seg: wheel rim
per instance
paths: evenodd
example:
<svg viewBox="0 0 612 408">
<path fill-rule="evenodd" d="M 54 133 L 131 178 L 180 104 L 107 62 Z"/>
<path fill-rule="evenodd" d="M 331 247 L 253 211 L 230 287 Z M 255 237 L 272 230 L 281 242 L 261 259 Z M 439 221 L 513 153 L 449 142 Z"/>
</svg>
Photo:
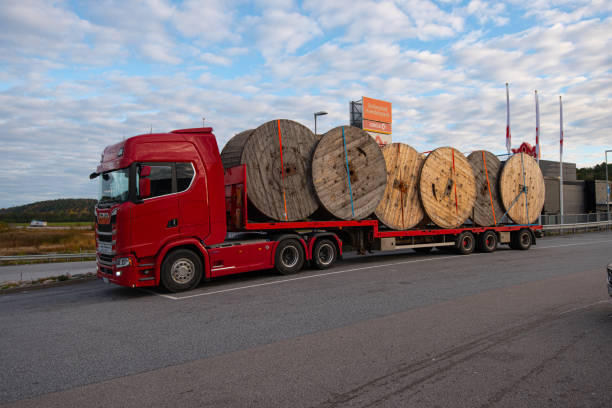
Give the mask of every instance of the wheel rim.
<svg viewBox="0 0 612 408">
<path fill-rule="evenodd" d="M 295 266 L 299 261 L 299 251 L 297 247 L 291 245 L 283 248 L 281 255 L 281 261 L 283 265 L 287 268 L 291 268 Z"/>
<path fill-rule="evenodd" d="M 495 242 L 493 237 L 489 235 L 486 239 L 485 241 L 486 245 L 488 248 L 492 248 L 493 247 Z"/>
<path fill-rule="evenodd" d="M 531 240 L 528 234 L 524 233 L 522 234 L 521 235 L 521 242 L 523 246 L 526 246 L 530 244 L 530 240 Z"/>
<path fill-rule="evenodd" d="M 470 249 L 472 245 L 472 240 L 470 236 L 465 236 L 462 242 L 465 249 Z"/>
<path fill-rule="evenodd" d="M 186 258 L 181 258 L 174 262 L 171 269 L 171 277 L 173 281 L 179 284 L 184 284 L 190 281 L 194 278 L 195 274 L 195 264 L 190 260 Z"/>
<path fill-rule="evenodd" d="M 332 246 L 332 245 L 328 243 L 323 243 L 319 248 L 317 255 L 318 262 L 323 265 L 327 265 L 331 263 L 333 261 L 334 257 L 335 250 Z"/>
</svg>

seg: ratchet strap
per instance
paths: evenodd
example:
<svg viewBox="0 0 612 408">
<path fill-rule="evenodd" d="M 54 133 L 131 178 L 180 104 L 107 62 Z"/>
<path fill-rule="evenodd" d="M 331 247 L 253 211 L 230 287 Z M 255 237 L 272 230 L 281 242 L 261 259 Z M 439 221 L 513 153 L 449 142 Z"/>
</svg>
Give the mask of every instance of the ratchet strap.
<svg viewBox="0 0 612 408">
<path fill-rule="evenodd" d="M 342 128 L 342 134 L 344 150 L 345 156 L 346 168 L 348 183 L 350 196 L 352 216 L 354 217 L 355 215 L 354 210 L 354 206 L 352 190 L 351 184 L 349 167 L 347 150 L 345 133 L 344 126 Z"/>
</svg>

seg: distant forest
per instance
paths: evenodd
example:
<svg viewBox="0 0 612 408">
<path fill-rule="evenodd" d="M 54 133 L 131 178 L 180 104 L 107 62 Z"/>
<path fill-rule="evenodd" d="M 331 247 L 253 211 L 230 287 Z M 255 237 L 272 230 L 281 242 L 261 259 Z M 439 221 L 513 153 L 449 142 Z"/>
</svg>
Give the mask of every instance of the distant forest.
<svg viewBox="0 0 612 408">
<path fill-rule="evenodd" d="M 605 180 L 605 162 L 600 163 L 602 164 L 598 164 L 593 167 L 589 167 L 581 168 L 577 169 L 577 180 Z M 612 163 L 608 163 L 608 176 L 612 181 Z"/>
<path fill-rule="evenodd" d="M 63 222 L 94 221 L 94 208 L 97 202 L 95 199 L 58 199 L 56 200 L 42 201 L 20 206 L 12 207 L 4 209 L 0 209 L 0 221 L 7 222 L 30 222 L 32 219 L 50 222 Z"/>
</svg>

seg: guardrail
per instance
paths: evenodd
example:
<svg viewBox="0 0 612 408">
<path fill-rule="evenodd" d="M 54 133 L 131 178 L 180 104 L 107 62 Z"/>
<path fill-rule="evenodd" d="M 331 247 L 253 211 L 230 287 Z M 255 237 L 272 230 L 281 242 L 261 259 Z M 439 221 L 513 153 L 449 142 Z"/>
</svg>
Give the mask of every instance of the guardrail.
<svg viewBox="0 0 612 408">
<path fill-rule="evenodd" d="M 598 222 L 589 222 L 566 224 L 555 224 L 543 225 L 542 228 L 545 231 L 559 231 L 559 232 L 570 229 L 574 232 L 577 230 L 582 229 L 586 230 L 593 229 L 601 230 L 604 226 L 607 231 L 609 226 L 612 226 L 612 221 L 600 221 Z"/>
<path fill-rule="evenodd" d="M 17 261 L 44 260 L 48 261 L 58 259 L 87 259 L 96 257 L 96 252 L 92 253 L 87 253 L 65 254 L 49 254 L 27 255 L 5 256 L 0 256 L 0 262 L 7 261 Z"/>
</svg>

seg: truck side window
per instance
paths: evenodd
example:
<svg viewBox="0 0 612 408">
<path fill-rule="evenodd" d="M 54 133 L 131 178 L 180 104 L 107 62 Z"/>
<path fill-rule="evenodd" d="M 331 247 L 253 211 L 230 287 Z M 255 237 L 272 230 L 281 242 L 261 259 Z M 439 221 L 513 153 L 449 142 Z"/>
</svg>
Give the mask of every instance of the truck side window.
<svg viewBox="0 0 612 408">
<path fill-rule="evenodd" d="M 193 167 L 191 163 L 176 163 L 177 192 L 181 192 L 187 190 L 191 183 L 194 175 Z"/>
<path fill-rule="evenodd" d="M 151 181 L 151 197 L 155 197 L 170 194 L 172 193 L 172 167 L 169 165 L 151 165 L 151 173 L 149 177 Z"/>
</svg>

